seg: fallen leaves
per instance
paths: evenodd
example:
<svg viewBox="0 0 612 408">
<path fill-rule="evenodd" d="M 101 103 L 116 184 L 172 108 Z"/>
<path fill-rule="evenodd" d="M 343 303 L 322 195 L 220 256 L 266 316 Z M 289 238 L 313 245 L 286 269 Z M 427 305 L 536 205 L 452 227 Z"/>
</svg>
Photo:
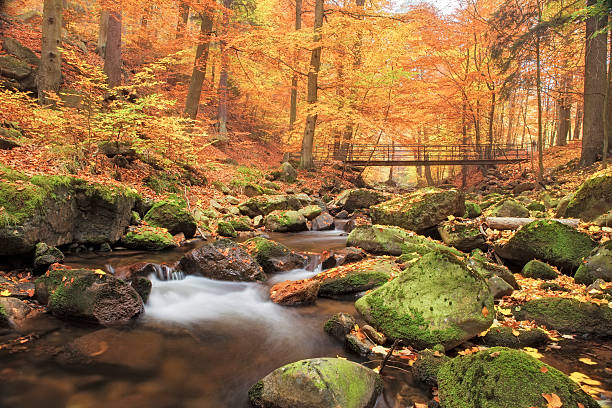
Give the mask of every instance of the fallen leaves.
<svg viewBox="0 0 612 408">
<path fill-rule="evenodd" d="M 597 365 L 598 363 L 594 361 L 587 357 L 584 357 L 579 359 L 580 362 L 587 365 Z"/>
<path fill-rule="evenodd" d="M 560 398 L 557 394 L 554 393 L 548 394 L 543 393 L 542 396 L 546 399 L 547 403 L 547 408 L 560 408 L 564 405 L 563 404 Z"/>
<path fill-rule="evenodd" d="M 7 297 L 11 295 L 11 292 L 10 291 L 5 289 L 6 290 L 0 291 L 0 296 L 5 297 Z"/>
<path fill-rule="evenodd" d="M 484 306 L 482 310 L 482 313 L 485 318 L 488 316 L 489 312 L 486 306 Z"/>
</svg>

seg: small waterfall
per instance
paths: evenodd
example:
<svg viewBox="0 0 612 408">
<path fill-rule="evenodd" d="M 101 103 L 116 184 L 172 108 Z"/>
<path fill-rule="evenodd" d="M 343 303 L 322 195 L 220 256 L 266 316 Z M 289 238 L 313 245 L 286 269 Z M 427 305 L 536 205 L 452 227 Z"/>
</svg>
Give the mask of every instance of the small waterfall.
<svg viewBox="0 0 612 408">
<path fill-rule="evenodd" d="M 163 281 L 181 280 L 185 279 L 185 275 L 183 271 L 177 270 L 173 267 L 167 264 L 155 264 L 154 266 L 156 278 Z"/>
</svg>

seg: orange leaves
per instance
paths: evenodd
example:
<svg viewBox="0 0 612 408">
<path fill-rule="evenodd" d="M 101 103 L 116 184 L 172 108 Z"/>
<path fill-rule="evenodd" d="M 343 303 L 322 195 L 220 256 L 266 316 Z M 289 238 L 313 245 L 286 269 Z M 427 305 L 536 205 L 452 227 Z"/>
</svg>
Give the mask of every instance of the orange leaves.
<svg viewBox="0 0 612 408">
<path fill-rule="evenodd" d="M 488 316 L 489 312 L 486 306 L 484 307 L 483 307 L 482 311 L 482 315 L 486 318 Z"/>
<path fill-rule="evenodd" d="M 540 369 L 540 372 L 545 373 L 549 372 L 548 371 L 548 368 L 546 366 L 542 366 Z"/>
<path fill-rule="evenodd" d="M 547 408 L 560 408 L 564 405 L 563 404 L 559 396 L 553 393 L 549 394 L 544 394 L 543 392 L 542 396 L 546 399 L 547 403 L 548 403 Z"/>
</svg>

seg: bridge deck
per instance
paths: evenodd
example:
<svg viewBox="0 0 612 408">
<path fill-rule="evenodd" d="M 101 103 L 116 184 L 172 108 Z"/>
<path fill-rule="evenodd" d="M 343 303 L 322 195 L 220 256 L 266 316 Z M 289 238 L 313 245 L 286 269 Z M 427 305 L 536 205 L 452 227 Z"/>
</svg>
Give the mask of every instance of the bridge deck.
<svg viewBox="0 0 612 408">
<path fill-rule="evenodd" d="M 500 144 L 486 145 L 429 145 L 415 144 L 411 145 L 385 144 L 346 144 L 342 145 L 332 144 L 316 148 L 314 152 L 315 161 L 322 162 L 337 160 L 353 166 L 410 166 L 433 165 L 480 165 L 518 163 L 529 161 L 531 156 L 529 149 L 516 145 L 504 145 Z"/>
</svg>

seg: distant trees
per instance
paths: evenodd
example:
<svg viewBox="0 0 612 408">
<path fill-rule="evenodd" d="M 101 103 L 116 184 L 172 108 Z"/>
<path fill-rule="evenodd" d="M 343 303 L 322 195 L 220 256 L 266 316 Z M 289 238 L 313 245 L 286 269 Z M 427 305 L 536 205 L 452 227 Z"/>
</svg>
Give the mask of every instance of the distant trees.
<svg viewBox="0 0 612 408">
<path fill-rule="evenodd" d="M 200 34 L 192 74 L 190 80 L 184 111 L 185 115 L 194 120 L 196 119 L 199 107 L 202 90 L 206 72 L 210 45 L 210 37 L 213 26 L 213 20 L 211 16 L 208 12 L 203 12 L 199 14 L 201 19 L 200 30 Z"/>
<path fill-rule="evenodd" d="M 121 50 L 122 32 L 122 14 L 120 10 L 114 10 L 109 13 L 107 28 L 106 44 L 104 58 L 104 71 L 108 78 L 108 83 L 110 87 L 121 86 L 122 70 Z"/>
<path fill-rule="evenodd" d="M 47 93 L 52 92 L 59 92 L 61 81 L 61 56 L 59 48 L 61 43 L 63 0 L 45 0 L 43 7 L 42 38 L 41 51 L 41 61 L 38 76 L 38 99 L 41 104 L 49 104 L 52 100 Z"/>
</svg>

